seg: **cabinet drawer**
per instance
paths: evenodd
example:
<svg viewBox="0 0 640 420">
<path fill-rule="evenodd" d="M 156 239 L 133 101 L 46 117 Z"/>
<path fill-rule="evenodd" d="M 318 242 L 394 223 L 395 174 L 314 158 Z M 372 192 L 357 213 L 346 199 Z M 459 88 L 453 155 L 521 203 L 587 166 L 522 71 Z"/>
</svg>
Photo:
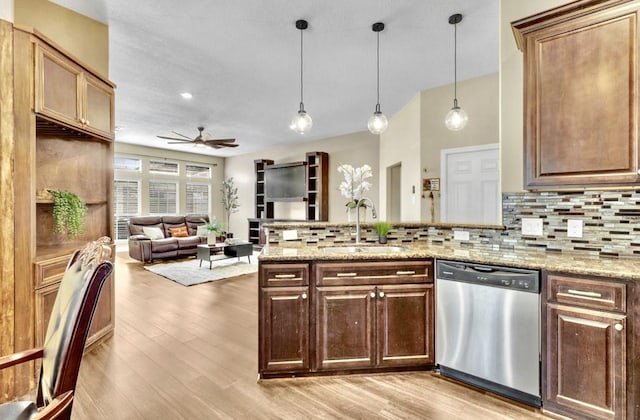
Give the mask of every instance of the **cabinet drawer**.
<svg viewBox="0 0 640 420">
<path fill-rule="evenodd" d="M 595 278 L 572 277 L 565 275 L 551 273 L 547 275 L 547 301 L 575 305 L 597 309 L 626 312 L 626 284 L 619 282 Z"/>
<path fill-rule="evenodd" d="M 423 283 L 432 282 L 432 261 L 387 261 L 385 262 L 360 262 L 320 263 L 316 265 L 316 284 L 321 285 L 355 285 L 407 283 Z"/>
<path fill-rule="evenodd" d="M 309 284 L 309 268 L 308 264 L 260 264 L 260 285 L 263 287 L 277 287 L 300 286 L 304 286 Z"/>
<path fill-rule="evenodd" d="M 71 255 L 66 255 L 36 262 L 34 265 L 35 275 L 35 288 L 37 289 L 53 283 L 58 282 L 62 279 L 65 270 Z"/>
</svg>

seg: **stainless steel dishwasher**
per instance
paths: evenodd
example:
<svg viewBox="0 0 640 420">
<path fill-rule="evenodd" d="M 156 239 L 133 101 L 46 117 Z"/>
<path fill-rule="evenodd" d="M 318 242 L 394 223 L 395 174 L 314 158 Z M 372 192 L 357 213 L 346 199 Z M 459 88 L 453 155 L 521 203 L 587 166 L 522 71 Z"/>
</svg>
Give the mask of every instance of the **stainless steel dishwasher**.
<svg viewBox="0 0 640 420">
<path fill-rule="evenodd" d="M 438 260 L 436 264 L 436 362 L 439 366 L 441 374 L 494 392 L 533 406 L 541 406 L 540 364 L 540 283 L 538 271 Z"/>
</svg>

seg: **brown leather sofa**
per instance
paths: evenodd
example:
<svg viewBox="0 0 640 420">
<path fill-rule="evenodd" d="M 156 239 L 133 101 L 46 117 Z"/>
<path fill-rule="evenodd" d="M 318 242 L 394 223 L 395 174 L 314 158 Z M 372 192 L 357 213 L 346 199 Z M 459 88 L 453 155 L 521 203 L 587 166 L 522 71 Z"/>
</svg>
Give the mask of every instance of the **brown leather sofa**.
<svg viewBox="0 0 640 420">
<path fill-rule="evenodd" d="M 197 254 L 197 245 L 207 243 L 207 238 L 197 236 L 197 228 L 205 223 L 201 219 L 209 221 L 208 215 L 189 215 L 185 216 L 146 216 L 130 218 L 128 224 L 130 236 L 128 240 L 130 257 L 143 262 L 150 262 L 154 260 L 180 258 Z M 172 235 L 171 229 L 179 228 L 186 227 L 188 237 L 176 237 Z M 160 233 L 164 237 L 152 239 L 151 233 Z"/>
</svg>

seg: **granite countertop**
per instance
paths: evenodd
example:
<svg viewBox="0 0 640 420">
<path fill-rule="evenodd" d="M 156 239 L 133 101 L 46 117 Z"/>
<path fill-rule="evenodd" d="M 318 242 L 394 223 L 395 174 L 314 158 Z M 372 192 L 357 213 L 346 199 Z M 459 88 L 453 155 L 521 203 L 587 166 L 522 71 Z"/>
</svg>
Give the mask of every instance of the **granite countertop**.
<svg viewBox="0 0 640 420">
<path fill-rule="evenodd" d="M 552 253 L 541 251 L 500 250 L 481 247 L 457 247 L 413 243 L 400 245 L 407 251 L 382 253 L 374 252 L 361 252 L 347 253 L 333 252 L 329 253 L 322 250 L 324 246 L 312 246 L 296 244 L 289 246 L 279 246 L 269 245 L 264 247 L 259 257 L 260 262 L 305 261 L 394 260 L 434 258 L 523 268 L 538 269 L 585 275 L 590 275 L 629 280 L 640 280 L 640 258 L 622 258 L 594 257 L 568 253 Z M 373 245 L 362 244 L 357 246 L 368 247 Z"/>
<path fill-rule="evenodd" d="M 501 225 L 474 224 L 466 223 L 435 223 L 413 222 L 398 222 L 393 224 L 396 228 L 400 227 L 409 228 L 417 228 L 432 227 L 452 229 L 456 228 L 465 229 L 478 229 L 505 230 L 505 226 Z M 279 221 L 275 220 L 263 224 L 263 227 L 270 227 L 284 229 L 306 228 L 308 229 L 319 228 L 344 227 L 355 228 L 353 223 L 345 222 L 341 223 L 304 221 Z M 373 227 L 376 222 L 364 222 L 360 223 L 360 227 Z"/>
</svg>

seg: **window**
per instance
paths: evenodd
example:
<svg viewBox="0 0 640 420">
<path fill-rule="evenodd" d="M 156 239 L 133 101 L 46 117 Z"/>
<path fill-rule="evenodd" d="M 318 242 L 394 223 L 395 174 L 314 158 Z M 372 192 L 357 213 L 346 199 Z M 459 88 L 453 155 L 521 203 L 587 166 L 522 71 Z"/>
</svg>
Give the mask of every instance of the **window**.
<svg viewBox="0 0 640 420">
<path fill-rule="evenodd" d="M 139 215 L 140 209 L 140 182 L 136 180 L 114 180 L 114 208 L 115 232 L 116 240 L 125 240 L 129 237 L 128 224 L 129 217 Z"/>
<path fill-rule="evenodd" d="M 192 164 L 186 164 L 186 174 L 188 177 L 209 178 L 211 177 L 211 167 L 207 166 Z"/>
<path fill-rule="evenodd" d="M 158 161 L 150 160 L 150 166 L 149 171 L 150 173 L 168 175 L 178 175 L 178 163 L 174 162 L 162 161 Z"/>
<path fill-rule="evenodd" d="M 209 184 L 204 184 L 186 183 L 186 212 L 192 214 L 209 214 Z"/>
<path fill-rule="evenodd" d="M 114 170 L 116 171 L 139 172 L 141 172 L 141 159 L 122 157 L 114 157 Z"/>
<path fill-rule="evenodd" d="M 169 214 L 177 214 L 177 183 L 154 181 L 149 181 L 149 214 L 158 214 L 162 215 Z"/>
</svg>

